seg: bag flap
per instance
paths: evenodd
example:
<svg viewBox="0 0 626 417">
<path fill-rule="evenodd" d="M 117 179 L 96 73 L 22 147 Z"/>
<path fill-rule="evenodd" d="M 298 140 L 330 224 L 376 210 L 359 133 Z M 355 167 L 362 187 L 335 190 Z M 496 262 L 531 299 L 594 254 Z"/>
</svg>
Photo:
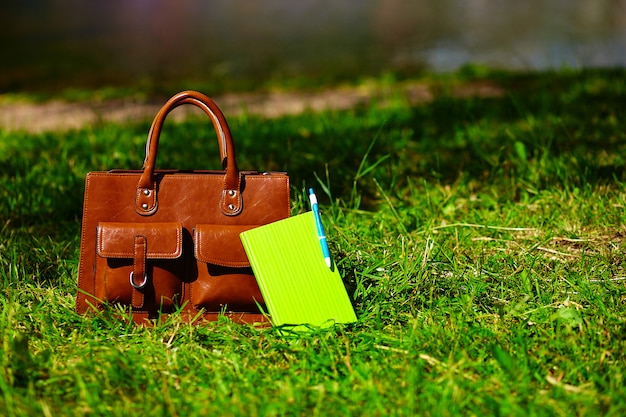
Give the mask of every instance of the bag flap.
<svg viewBox="0 0 626 417">
<path fill-rule="evenodd" d="M 197 225 L 194 232 L 195 257 L 199 261 L 230 267 L 250 267 L 250 263 L 246 254 L 239 236 L 243 232 L 258 227 L 254 225 Z"/>
<path fill-rule="evenodd" d="M 134 242 L 136 236 L 142 236 L 146 237 L 147 243 L 147 252 L 146 257 L 149 259 L 176 259 L 180 257 L 182 253 L 182 223 L 126 223 L 102 222 L 98 224 L 96 245 L 98 255 L 107 258 L 133 258 L 134 252 Z"/>
</svg>

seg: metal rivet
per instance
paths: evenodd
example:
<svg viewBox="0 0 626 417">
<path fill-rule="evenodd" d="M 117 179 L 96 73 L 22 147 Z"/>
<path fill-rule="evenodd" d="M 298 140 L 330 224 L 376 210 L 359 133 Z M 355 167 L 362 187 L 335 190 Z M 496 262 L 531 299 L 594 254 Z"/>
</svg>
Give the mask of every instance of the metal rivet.
<svg viewBox="0 0 626 417">
<path fill-rule="evenodd" d="M 229 203 L 228 208 L 230 211 L 234 211 L 235 210 L 235 206 L 234 204 L 230 204 Z"/>
<path fill-rule="evenodd" d="M 232 197 L 236 195 L 236 191 L 234 190 L 229 190 L 228 193 L 229 196 Z"/>
<path fill-rule="evenodd" d="M 146 210 L 148 209 L 149 205 L 147 203 L 143 203 L 142 206 L 143 209 Z"/>
<path fill-rule="evenodd" d="M 152 192 L 148 189 L 144 189 L 143 192 L 143 193 L 145 196 L 149 196 L 151 193 Z"/>
</svg>

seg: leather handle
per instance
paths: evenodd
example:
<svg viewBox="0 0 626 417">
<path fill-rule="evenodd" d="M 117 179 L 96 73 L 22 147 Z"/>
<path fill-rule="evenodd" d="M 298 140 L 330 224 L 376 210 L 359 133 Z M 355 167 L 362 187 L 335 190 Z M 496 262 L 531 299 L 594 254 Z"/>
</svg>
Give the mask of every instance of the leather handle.
<svg viewBox="0 0 626 417">
<path fill-rule="evenodd" d="M 155 116 L 149 132 L 146 147 L 146 154 L 143 165 L 143 171 L 138 184 L 136 198 L 136 209 L 139 214 L 146 215 L 154 214 L 157 209 L 157 191 L 154 171 L 155 170 L 159 139 L 164 122 L 168 114 L 177 107 L 184 104 L 191 104 L 200 108 L 211 119 L 218 138 L 222 166 L 225 170 L 224 185 L 220 201 L 220 210 L 226 215 L 232 216 L 237 214 L 241 211 L 242 205 L 240 193 L 240 176 L 236 161 L 234 146 L 231 134 L 225 117 L 215 102 L 207 96 L 196 91 L 189 90 L 178 93 L 168 100 Z"/>
</svg>

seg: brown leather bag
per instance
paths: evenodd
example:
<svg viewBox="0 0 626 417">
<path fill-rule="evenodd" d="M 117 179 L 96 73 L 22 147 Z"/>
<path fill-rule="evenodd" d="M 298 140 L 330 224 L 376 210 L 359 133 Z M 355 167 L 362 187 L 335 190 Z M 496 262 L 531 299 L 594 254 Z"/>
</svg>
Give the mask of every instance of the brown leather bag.
<svg viewBox="0 0 626 417">
<path fill-rule="evenodd" d="M 173 96 L 158 112 L 149 131 L 143 168 L 137 171 L 114 170 L 105 172 L 91 172 L 86 176 L 78 280 L 77 311 L 82 313 L 108 305 L 119 304 L 132 311 L 133 320 L 139 322 L 179 310 L 186 320 L 199 317 L 213 321 L 221 313 L 239 322 L 267 322 L 259 308 L 264 302 L 239 237 L 242 231 L 285 218 L 290 216 L 290 193 L 288 175 L 278 172 L 244 172 L 238 170 L 231 133 L 223 114 L 211 99 L 198 92 L 186 91 Z M 166 117 L 171 110 L 183 104 L 192 104 L 203 110 L 210 118 L 217 133 L 223 171 L 193 171 L 155 170 L 159 136 Z"/>
</svg>

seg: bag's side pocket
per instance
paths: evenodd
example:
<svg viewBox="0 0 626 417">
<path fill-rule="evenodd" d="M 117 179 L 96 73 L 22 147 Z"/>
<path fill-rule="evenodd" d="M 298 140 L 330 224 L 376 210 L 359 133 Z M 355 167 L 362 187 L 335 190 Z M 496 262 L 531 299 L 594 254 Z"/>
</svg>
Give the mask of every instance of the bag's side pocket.
<svg viewBox="0 0 626 417">
<path fill-rule="evenodd" d="M 183 258 L 183 229 L 181 223 L 126 223 L 102 222 L 98 224 L 96 238 L 96 296 L 102 301 L 133 306 L 135 310 L 168 312 L 181 302 L 182 283 L 181 278 L 185 273 L 185 266 Z"/>
<path fill-rule="evenodd" d="M 258 226 L 224 225 L 210 225 L 200 224 L 194 230 L 194 252 L 198 268 L 198 277 L 191 285 L 191 302 L 196 309 L 203 309 L 210 312 L 230 311 L 259 313 L 258 303 L 263 306 L 264 301 L 239 236 L 243 232 Z"/>
</svg>

